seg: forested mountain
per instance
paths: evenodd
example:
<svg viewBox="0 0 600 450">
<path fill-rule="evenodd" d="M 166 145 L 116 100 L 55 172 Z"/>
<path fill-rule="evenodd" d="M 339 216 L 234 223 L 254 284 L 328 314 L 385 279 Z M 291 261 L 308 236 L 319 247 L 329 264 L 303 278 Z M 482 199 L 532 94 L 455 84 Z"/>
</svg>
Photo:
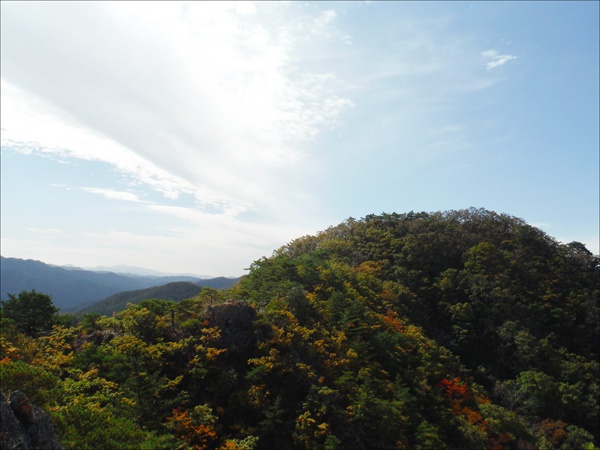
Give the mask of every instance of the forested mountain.
<svg viewBox="0 0 600 450">
<path fill-rule="evenodd" d="M 125 309 L 128 303 L 136 304 L 144 300 L 152 299 L 169 300 L 176 302 L 196 296 L 200 293 L 203 287 L 208 287 L 216 289 L 222 289 L 229 288 L 235 284 L 238 280 L 224 277 L 220 277 L 212 279 L 202 280 L 195 283 L 187 282 L 174 282 L 159 286 L 138 290 L 121 292 L 110 296 L 103 300 L 96 302 L 80 311 L 82 313 L 98 313 L 104 315 L 112 315 L 112 313 Z"/>
<path fill-rule="evenodd" d="M 114 312 L 125 309 L 128 303 L 136 304 L 144 300 L 153 299 L 178 301 L 193 297 L 199 294 L 201 289 L 198 285 L 188 282 L 174 282 L 168 284 L 139 290 L 127 291 L 114 294 L 81 310 L 81 313 L 97 313 L 110 316 Z"/>
<path fill-rule="evenodd" d="M 205 289 L 199 296 L 179 302 L 144 301 L 110 317 L 85 316 L 75 328 L 54 327 L 48 334 L 26 335 L 19 320 L 3 312 L 1 375 L 3 391 L 19 389 L 51 414 L 60 441 L 66 448 L 102 448 L 313 449 L 448 448 L 593 449 L 599 442 L 599 260 L 578 243 L 562 244 L 518 218 L 477 209 L 432 213 L 383 214 L 348 220 L 317 235 L 299 238 L 252 264 L 248 275 L 227 291 Z"/>
<path fill-rule="evenodd" d="M 216 277 L 217 278 L 204 279 L 196 282 L 195 284 L 201 287 L 210 287 L 214 289 L 227 289 L 231 287 L 238 282 L 240 278 Z"/>
<path fill-rule="evenodd" d="M 183 276 L 168 276 L 164 277 L 128 275 L 106 272 L 99 272 L 74 268 L 65 268 L 46 264 L 40 261 L 1 257 L 0 266 L 0 299 L 7 299 L 8 293 L 17 294 L 24 290 L 35 290 L 52 295 L 55 305 L 65 311 L 76 311 L 89 304 L 103 299 L 115 293 L 161 285 L 171 282 L 181 281 L 194 282 L 203 281 L 198 278 Z"/>
</svg>

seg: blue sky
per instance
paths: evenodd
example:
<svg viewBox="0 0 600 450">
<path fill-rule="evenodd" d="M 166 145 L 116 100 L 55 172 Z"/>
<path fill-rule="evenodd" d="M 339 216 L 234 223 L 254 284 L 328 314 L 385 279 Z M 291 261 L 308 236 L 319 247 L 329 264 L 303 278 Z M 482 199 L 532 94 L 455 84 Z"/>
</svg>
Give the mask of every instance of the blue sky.
<svg viewBox="0 0 600 450">
<path fill-rule="evenodd" d="M 1 154 L 1 255 L 85 267 L 127 264 L 172 273 L 238 276 L 254 261 L 297 237 L 318 232 L 345 219 L 383 212 L 432 211 L 480 207 L 521 217 L 562 242 L 581 241 L 597 255 L 599 227 L 599 2 L 272 2 L 258 3 L 194 2 L 3 2 L 1 6 L 2 147 Z"/>
</svg>

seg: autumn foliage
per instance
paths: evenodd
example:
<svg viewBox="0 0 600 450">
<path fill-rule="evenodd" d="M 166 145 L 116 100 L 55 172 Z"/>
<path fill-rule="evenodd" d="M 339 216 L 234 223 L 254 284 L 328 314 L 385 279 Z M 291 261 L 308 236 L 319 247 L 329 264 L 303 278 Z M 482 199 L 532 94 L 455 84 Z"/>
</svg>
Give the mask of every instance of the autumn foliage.
<svg viewBox="0 0 600 450">
<path fill-rule="evenodd" d="M 66 448 L 229 449 L 313 449 L 432 448 L 547 449 L 594 448 L 599 438 L 599 260 L 578 243 L 562 244 L 515 217 L 473 209 L 440 213 L 379 214 L 350 220 L 315 235 L 299 238 L 252 264 L 247 276 L 227 292 L 212 290 L 180 302 L 146 301 L 109 316 L 81 316 L 77 326 L 55 326 L 45 335 L 24 333 L 4 315 L 0 340 L 0 370 L 3 391 L 20 390 L 51 414 L 60 439 Z"/>
</svg>

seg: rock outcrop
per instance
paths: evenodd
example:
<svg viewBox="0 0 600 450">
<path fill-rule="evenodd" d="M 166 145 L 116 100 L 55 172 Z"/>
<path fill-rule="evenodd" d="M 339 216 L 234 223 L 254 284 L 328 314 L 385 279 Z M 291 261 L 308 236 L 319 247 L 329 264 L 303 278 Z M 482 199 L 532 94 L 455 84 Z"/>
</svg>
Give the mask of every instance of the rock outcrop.
<svg viewBox="0 0 600 450">
<path fill-rule="evenodd" d="M 207 321 L 209 326 L 218 326 L 221 332 L 221 336 L 219 344 L 222 348 L 236 348 L 242 351 L 249 350 L 254 344 L 255 340 L 253 330 L 253 322 L 256 317 L 256 311 L 251 307 L 241 302 L 229 301 L 225 303 L 208 307 L 205 312 L 204 319 Z"/>
<path fill-rule="evenodd" d="M 56 436 L 49 414 L 41 408 L 31 404 L 27 396 L 20 391 L 13 391 L 7 399 L 4 393 L 0 391 L 0 449 L 63 449 Z"/>
<path fill-rule="evenodd" d="M 87 335 L 82 337 L 75 341 L 74 347 L 77 349 L 81 349 L 84 344 L 91 343 L 96 346 L 98 346 L 106 344 L 116 337 L 120 336 L 120 334 L 113 330 L 95 330 Z"/>
</svg>

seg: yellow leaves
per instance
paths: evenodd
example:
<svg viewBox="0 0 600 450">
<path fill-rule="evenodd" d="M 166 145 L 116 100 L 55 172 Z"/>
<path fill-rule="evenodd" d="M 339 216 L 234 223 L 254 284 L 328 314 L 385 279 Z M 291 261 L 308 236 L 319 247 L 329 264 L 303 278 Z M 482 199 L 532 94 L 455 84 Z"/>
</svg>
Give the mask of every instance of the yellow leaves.
<svg viewBox="0 0 600 450">
<path fill-rule="evenodd" d="M 115 405 L 123 400 L 123 393 L 119 390 L 119 386 L 116 382 L 109 381 L 101 377 L 98 369 L 94 368 L 86 372 L 80 372 L 76 374 L 71 378 L 67 378 L 63 383 L 61 389 L 62 395 L 69 399 L 68 403 L 73 404 L 84 404 L 97 409 L 100 409 L 107 405 Z"/>
<path fill-rule="evenodd" d="M 332 336 L 333 341 L 338 347 L 347 342 L 347 338 L 346 334 L 342 331 L 337 331 L 339 332 L 335 332 Z"/>
<path fill-rule="evenodd" d="M 310 293 L 306 293 L 306 298 L 308 302 L 308 303 L 314 307 L 319 301 L 317 294 L 314 292 L 308 292 Z"/>
<path fill-rule="evenodd" d="M 213 361 L 217 359 L 219 355 L 226 352 L 228 350 L 224 349 L 217 349 L 212 347 L 208 347 L 205 352 L 205 356 L 206 360 L 211 361 Z"/>
<path fill-rule="evenodd" d="M 317 268 L 317 271 L 318 269 L 320 275 L 320 279 L 323 281 L 327 281 L 331 274 L 331 270 L 325 268 L 321 265 L 320 264 Z"/>
<path fill-rule="evenodd" d="M 180 375 L 173 379 L 166 379 L 163 386 L 161 388 L 162 391 L 166 391 L 177 388 L 183 379 L 183 375 Z"/>
<path fill-rule="evenodd" d="M 136 407 L 137 403 L 134 399 L 126 397 L 122 397 L 121 400 L 122 404 L 131 408 L 132 408 Z"/>
<path fill-rule="evenodd" d="M 221 336 L 221 332 L 218 326 L 208 328 L 202 328 L 201 333 L 200 341 L 204 344 L 214 344 L 219 340 Z"/>
<path fill-rule="evenodd" d="M 313 346 L 319 353 L 327 355 L 329 354 L 325 340 L 316 340 L 318 341 L 314 341 Z"/>
<path fill-rule="evenodd" d="M 0 360 L 0 364 L 19 359 L 18 349 L 9 342 L 4 336 L 0 336 L 0 356 L 3 358 Z"/>
<path fill-rule="evenodd" d="M 383 270 L 381 262 L 375 261 L 365 261 L 358 266 L 355 270 L 360 273 L 361 273 L 375 277 L 380 277 Z"/>
<path fill-rule="evenodd" d="M 270 393 L 266 388 L 266 384 L 261 384 L 257 385 L 252 385 L 247 391 L 247 395 L 248 403 L 252 406 L 256 408 L 262 408 L 267 402 L 268 397 Z"/>
<path fill-rule="evenodd" d="M 326 434 L 328 432 L 329 428 L 329 424 L 325 423 L 322 423 L 317 426 L 317 427 L 320 431 L 322 435 Z"/>
<path fill-rule="evenodd" d="M 108 345 L 123 352 L 123 353 L 130 354 L 133 352 L 136 352 L 143 348 L 148 346 L 139 338 L 133 335 L 129 334 L 123 334 L 125 335 L 115 337 Z"/>
<path fill-rule="evenodd" d="M 37 365 L 55 373 L 60 374 L 64 371 L 68 370 L 72 363 L 74 355 L 71 343 L 77 335 L 76 329 L 55 326 L 49 335 L 37 339 L 37 343 L 36 352 L 32 359 L 32 364 Z"/>
<path fill-rule="evenodd" d="M 417 339 L 422 340 L 424 337 L 422 328 L 414 325 L 407 325 L 404 334 L 407 336 L 412 338 L 416 340 Z"/>
<path fill-rule="evenodd" d="M 297 417 L 294 435 L 294 440 L 305 448 L 310 449 L 318 449 L 323 447 L 323 438 L 329 433 L 330 425 L 324 422 L 320 422 L 319 418 L 320 414 L 317 412 L 315 417 L 310 411 L 306 411 Z"/>
<path fill-rule="evenodd" d="M 312 378 L 316 377 L 316 374 L 310 365 L 302 363 L 297 363 L 295 366 L 299 371 L 305 374 L 307 378 Z"/>
<path fill-rule="evenodd" d="M 243 439 L 229 439 L 217 450 L 253 450 L 256 446 L 258 442 L 258 437 L 252 436 L 248 436 Z"/>
<path fill-rule="evenodd" d="M 303 425 L 304 426 L 314 424 L 316 421 L 311 417 L 311 413 L 308 411 L 306 411 L 296 419 L 296 422 Z"/>
<path fill-rule="evenodd" d="M 97 378 L 99 372 L 98 368 L 95 367 L 80 375 L 80 380 L 92 380 L 96 378 Z"/>
<path fill-rule="evenodd" d="M 269 342 L 279 345 L 279 346 L 288 347 L 292 345 L 292 339 L 293 335 L 287 332 L 284 328 L 273 325 L 272 327 L 273 337 Z"/>
<path fill-rule="evenodd" d="M 13 326 L 9 325 L 5 326 L 3 323 L 1 339 L 3 339 L 2 346 L 2 352 L 7 351 L 11 348 L 15 349 L 13 354 L 11 351 L 11 359 L 14 360 L 18 359 L 26 362 L 30 362 L 38 352 L 38 344 L 36 339 L 23 333 L 18 332 Z"/>
<path fill-rule="evenodd" d="M 282 363 L 280 359 L 280 352 L 274 348 L 269 349 L 269 355 L 256 358 L 252 358 L 248 360 L 249 365 L 261 366 L 268 372 L 272 372 L 276 368 L 282 368 Z M 291 369 L 289 367 L 285 369 L 288 371 Z"/>
</svg>

